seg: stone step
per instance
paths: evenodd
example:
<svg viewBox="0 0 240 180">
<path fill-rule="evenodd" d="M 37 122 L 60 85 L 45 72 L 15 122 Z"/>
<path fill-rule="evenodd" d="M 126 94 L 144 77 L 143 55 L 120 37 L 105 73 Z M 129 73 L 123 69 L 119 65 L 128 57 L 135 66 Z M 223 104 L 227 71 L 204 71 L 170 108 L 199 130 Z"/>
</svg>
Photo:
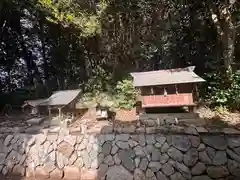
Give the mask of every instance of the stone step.
<svg viewBox="0 0 240 180">
<path fill-rule="evenodd" d="M 162 119 L 158 118 L 160 119 L 140 119 L 140 123 L 145 125 L 148 126 L 152 127 L 158 125 L 174 124 L 185 125 L 191 125 L 200 126 L 204 126 L 206 125 L 206 121 L 205 120 L 200 118 L 188 119 L 177 119 L 173 118 L 167 119 Z"/>
<path fill-rule="evenodd" d="M 174 120 L 175 118 L 182 119 L 193 119 L 198 118 L 198 115 L 193 113 L 160 113 L 158 114 L 141 114 L 139 117 L 139 119 L 153 119 L 151 120 L 158 119 L 166 119 L 166 120 L 170 119 Z"/>
</svg>

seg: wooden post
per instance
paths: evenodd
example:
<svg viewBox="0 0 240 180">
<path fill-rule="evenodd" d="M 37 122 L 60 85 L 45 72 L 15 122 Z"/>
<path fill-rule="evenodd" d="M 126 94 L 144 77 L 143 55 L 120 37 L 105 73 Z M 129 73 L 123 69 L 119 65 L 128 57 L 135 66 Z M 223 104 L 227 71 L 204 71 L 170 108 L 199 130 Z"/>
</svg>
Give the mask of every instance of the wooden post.
<svg viewBox="0 0 240 180">
<path fill-rule="evenodd" d="M 175 83 L 176 94 L 178 94 L 178 88 L 176 84 Z"/>
<path fill-rule="evenodd" d="M 59 118 L 63 117 L 62 116 L 62 108 L 58 108 L 59 112 Z"/>
<path fill-rule="evenodd" d="M 51 113 L 51 109 L 52 108 L 48 107 L 49 117 L 50 119 L 52 117 Z"/>
<path fill-rule="evenodd" d="M 196 93 L 196 98 L 198 102 L 199 95 L 199 93 L 198 89 L 197 84 L 194 84 Z"/>
<path fill-rule="evenodd" d="M 155 94 L 154 93 L 153 87 L 151 85 L 151 95 Z"/>
<path fill-rule="evenodd" d="M 167 96 L 167 91 L 164 85 L 164 96 Z"/>
</svg>

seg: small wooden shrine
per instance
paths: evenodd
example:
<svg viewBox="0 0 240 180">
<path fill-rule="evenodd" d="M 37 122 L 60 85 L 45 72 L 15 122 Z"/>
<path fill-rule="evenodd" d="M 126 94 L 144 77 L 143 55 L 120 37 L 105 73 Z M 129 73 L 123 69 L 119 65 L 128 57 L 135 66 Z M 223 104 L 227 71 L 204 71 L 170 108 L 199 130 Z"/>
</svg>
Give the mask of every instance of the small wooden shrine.
<svg viewBox="0 0 240 180">
<path fill-rule="evenodd" d="M 143 72 L 137 72 L 131 73 L 133 79 L 133 84 L 135 87 L 140 89 L 141 97 L 140 96 L 141 101 L 141 105 L 143 109 L 147 108 L 160 107 L 177 107 L 183 106 L 192 107 L 194 106 L 198 96 L 197 89 L 197 83 L 206 81 L 193 72 L 195 67 L 191 66 L 186 68 L 174 69 L 163 70 Z"/>
</svg>

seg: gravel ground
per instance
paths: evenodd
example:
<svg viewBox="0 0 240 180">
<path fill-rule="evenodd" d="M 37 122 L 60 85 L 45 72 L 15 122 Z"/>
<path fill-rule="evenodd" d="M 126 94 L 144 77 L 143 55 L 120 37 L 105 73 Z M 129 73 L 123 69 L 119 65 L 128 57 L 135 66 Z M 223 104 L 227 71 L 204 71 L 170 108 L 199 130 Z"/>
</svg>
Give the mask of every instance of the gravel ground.
<svg viewBox="0 0 240 180">
<path fill-rule="evenodd" d="M 240 127 L 240 113 L 238 112 L 231 112 L 226 110 L 220 111 L 214 111 L 207 107 L 201 107 L 197 109 L 196 112 L 200 117 L 201 118 L 205 119 L 207 123 L 207 125 L 211 125 L 226 126 L 235 126 Z"/>
</svg>

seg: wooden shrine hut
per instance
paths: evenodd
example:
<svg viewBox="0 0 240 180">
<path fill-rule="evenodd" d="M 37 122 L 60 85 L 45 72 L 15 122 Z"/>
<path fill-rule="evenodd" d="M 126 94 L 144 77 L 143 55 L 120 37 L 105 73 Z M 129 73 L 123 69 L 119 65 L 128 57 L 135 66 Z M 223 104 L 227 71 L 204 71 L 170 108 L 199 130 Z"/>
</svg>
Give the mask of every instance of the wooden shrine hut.
<svg viewBox="0 0 240 180">
<path fill-rule="evenodd" d="M 39 105 L 47 100 L 45 99 L 39 99 L 35 100 L 28 100 L 24 101 L 24 104 L 22 106 L 22 111 L 25 112 L 35 115 L 36 114 L 38 114 L 42 111 L 39 109 Z"/>
<path fill-rule="evenodd" d="M 148 108 L 171 107 L 177 107 L 186 106 L 190 109 L 194 106 L 198 96 L 196 84 L 206 81 L 193 72 L 195 67 L 190 65 L 190 67 L 184 68 L 164 70 L 153 71 L 143 72 L 137 72 L 131 73 L 133 79 L 133 84 L 135 87 L 140 89 L 141 95 L 140 100 L 141 98 L 141 107 L 144 109 Z"/>
<path fill-rule="evenodd" d="M 62 117 L 63 112 L 70 112 L 74 109 L 76 108 L 76 103 L 78 99 L 79 95 L 81 91 L 82 90 L 76 89 L 78 90 L 71 90 L 57 91 L 52 94 L 47 100 L 39 105 L 39 106 L 43 106 L 47 107 L 49 112 L 49 116 L 53 115 L 52 114 L 52 110 L 57 110 L 59 118 L 63 118 Z"/>
</svg>

